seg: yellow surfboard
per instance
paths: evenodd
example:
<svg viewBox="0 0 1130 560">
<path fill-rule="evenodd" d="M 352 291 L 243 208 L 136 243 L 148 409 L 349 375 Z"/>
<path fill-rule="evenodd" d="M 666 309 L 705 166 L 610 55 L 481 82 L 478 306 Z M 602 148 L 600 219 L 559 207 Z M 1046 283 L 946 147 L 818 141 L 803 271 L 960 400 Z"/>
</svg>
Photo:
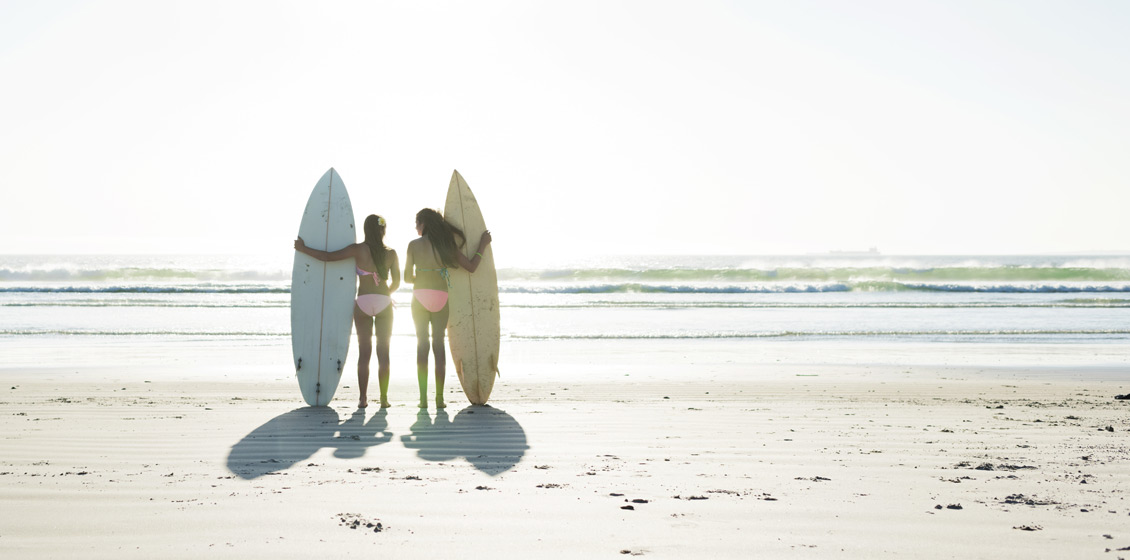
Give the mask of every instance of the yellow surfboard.
<svg viewBox="0 0 1130 560">
<path fill-rule="evenodd" d="M 451 357 L 465 394 L 472 404 L 484 405 L 489 398 L 498 374 L 498 359 L 500 343 L 500 319 L 497 277 L 493 256 L 493 243 L 484 252 L 478 268 L 473 274 L 461 269 L 450 270 L 448 338 Z M 444 216 L 447 221 L 462 230 L 467 238 L 462 251 L 467 258 L 473 258 L 481 235 L 487 228 L 477 201 L 463 177 L 454 170 L 450 183 L 445 205 Z"/>
</svg>

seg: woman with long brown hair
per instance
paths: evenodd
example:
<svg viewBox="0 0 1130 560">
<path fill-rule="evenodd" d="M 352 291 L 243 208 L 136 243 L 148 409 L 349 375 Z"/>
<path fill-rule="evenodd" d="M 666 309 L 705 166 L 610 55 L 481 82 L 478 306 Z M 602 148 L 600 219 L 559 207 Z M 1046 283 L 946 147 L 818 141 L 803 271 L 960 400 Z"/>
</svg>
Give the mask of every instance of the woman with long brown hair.
<svg viewBox="0 0 1130 560">
<path fill-rule="evenodd" d="M 359 280 L 354 310 L 354 318 L 358 340 L 358 381 L 360 396 L 358 408 L 367 408 L 367 391 L 374 327 L 376 332 L 378 368 L 381 408 L 390 407 L 387 395 L 390 375 L 389 350 L 393 319 L 393 308 L 391 295 L 400 285 L 400 273 L 397 253 L 383 244 L 387 221 L 375 214 L 367 217 L 364 223 L 365 241 L 330 253 L 307 247 L 300 237 L 295 242 L 295 249 L 321 261 L 335 261 L 353 257 L 356 261 L 356 270 Z"/>
<path fill-rule="evenodd" d="M 449 310 L 447 304 L 449 285 L 448 268 L 463 268 L 472 273 L 476 270 L 482 258 L 481 253 L 491 241 L 489 230 L 482 234 L 475 255 L 469 260 L 460 250 L 466 242 L 462 231 L 444 220 L 441 212 L 425 208 L 416 214 L 416 228 L 419 238 L 410 242 L 407 249 L 404 276 L 406 282 L 414 284 L 412 307 L 412 313 L 417 336 L 417 361 L 421 408 L 427 408 L 427 379 L 429 346 L 435 357 L 436 397 L 436 408 L 445 408 L 443 396 L 446 360 L 444 340 Z"/>
</svg>

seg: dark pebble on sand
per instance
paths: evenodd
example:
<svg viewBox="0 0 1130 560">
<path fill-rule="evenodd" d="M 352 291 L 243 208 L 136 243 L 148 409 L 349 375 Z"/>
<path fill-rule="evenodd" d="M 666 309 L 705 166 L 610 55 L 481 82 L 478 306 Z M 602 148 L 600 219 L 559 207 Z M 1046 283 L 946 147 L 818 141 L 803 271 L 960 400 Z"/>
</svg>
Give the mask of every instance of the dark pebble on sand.
<svg viewBox="0 0 1130 560">
<path fill-rule="evenodd" d="M 939 504 L 938 504 L 936 505 L 935 505 L 934 509 L 939 510 L 943 509 L 943 506 Z"/>
<path fill-rule="evenodd" d="M 1114 396 L 1115 400 L 1130 400 L 1130 394 L 1126 394 L 1122 395 L 1118 395 Z M 15 389 L 15 387 L 12 388 Z"/>
<path fill-rule="evenodd" d="M 625 495 L 621 493 L 620 493 L 610 493 L 610 496 L 617 497 L 621 497 Z"/>
<path fill-rule="evenodd" d="M 626 510 L 633 510 L 635 509 L 634 506 L 630 505 L 627 505 L 623 506 L 619 509 Z"/>
<path fill-rule="evenodd" d="M 649 500 L 643 499 L 634 499 L 633 498 L 632 503 L 643 504 L 649 503 Z"/>
<path fill-rule="evenodd" d="M 1114 432 L 1115 430 L 1112 426 L 1108 426 L 1104 429 L 1108 432 Z"/>
<path fill-rule="evenodd" d="M 961 510 L 964 508 L 959 504 L 951 504 L 946 506 L 947 509 L 957 510 Z"/>
</svg>

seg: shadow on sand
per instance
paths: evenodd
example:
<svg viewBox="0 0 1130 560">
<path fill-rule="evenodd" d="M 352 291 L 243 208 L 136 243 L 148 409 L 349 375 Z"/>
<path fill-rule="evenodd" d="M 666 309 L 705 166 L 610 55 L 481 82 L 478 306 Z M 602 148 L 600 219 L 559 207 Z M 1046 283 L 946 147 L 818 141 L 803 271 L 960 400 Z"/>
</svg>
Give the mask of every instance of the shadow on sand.
<svg viewBox="0 0 1130 560">
<path fill-rule="evenodd" d="M 283 414 L 258 427 L 233 446 L 228 457 L 227 466 L 230 471 L 241 478 L 250 480 L 285 470 L 310 457 L 323 448 L 335 448 L 334 456 L 341 458 L 360 458 L 368 448 L 391 441 L 392 435 L 387 429 L 387 412 L 382 409 L 365 422 L 365 410 L 359 409 L 340 424 L 337 411 L 329 407 L 304 407 Z"/>
<path fill-rule="evenodd" d="M 504 411 L 490 406 L 471 405 L 461 410 L 452 420 L 444 409 L 438 410 L 433 421 L 426 409 L 418 411 L 416 422 L 410 428 L 411 434 L 400 437 L 405 448 L 415 449 L 420 458 L 431 461 L 445 461 L 463 457 L 477 469 L 492 476 L 496 476 L 514 467 L 529 448 L 524 431 L 519 423 Z"/>
</svg>

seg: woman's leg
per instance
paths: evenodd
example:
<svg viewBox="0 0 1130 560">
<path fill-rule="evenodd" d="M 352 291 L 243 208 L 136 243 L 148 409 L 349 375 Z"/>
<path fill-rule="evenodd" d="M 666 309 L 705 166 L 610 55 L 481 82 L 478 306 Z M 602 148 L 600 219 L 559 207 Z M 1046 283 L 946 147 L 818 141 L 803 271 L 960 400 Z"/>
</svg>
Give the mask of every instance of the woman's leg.
<svg viewBox="0 0 1130 560">
<path fill-rule="evenodd" d="M 429 335 L 428 331 L 432 314 L 414 297 L 412 301 L 412 313 L 417 339 L 417 369 L 420 398 L 419 403 L 419 408 L 427 408 L 427 377 L 429 342 Z"/>
<path fill-rule="evenodd" d="M 357 372 L 360 397 L 358 407 L 363 408 L 367 407 L 367 388 L 369 376 L 369 367 L 372 351 L 373 323 L 372 317 L 365 313 L 355 303 L 354 312 L 354 318 L 358 341 L 358 359 Z"/>
<path fill-rule="evenodd" d="M 445 408 L 445 403 L 443 397 L 445 377 L 446 359 L 444 346 L 446 330 L 449 314 L 449 307 L 445 305 L 443 309 L 438 312 L 431 314 L 432 340 L 432 350 L 435 357 L 436 395 L 436 408 Z"/>
<path fill-rule="evenodd" d="M 386 408 L 390 406 L 387 395 L 390 375 L 390 364 L 389 355 L 390 343 L 393 320 L 393 305 L 391 304 L 374 318 L 377 342 L 376 349 L 378 364 L 378 375 L 380 390 L 381 407 Z"/>
</svg>

